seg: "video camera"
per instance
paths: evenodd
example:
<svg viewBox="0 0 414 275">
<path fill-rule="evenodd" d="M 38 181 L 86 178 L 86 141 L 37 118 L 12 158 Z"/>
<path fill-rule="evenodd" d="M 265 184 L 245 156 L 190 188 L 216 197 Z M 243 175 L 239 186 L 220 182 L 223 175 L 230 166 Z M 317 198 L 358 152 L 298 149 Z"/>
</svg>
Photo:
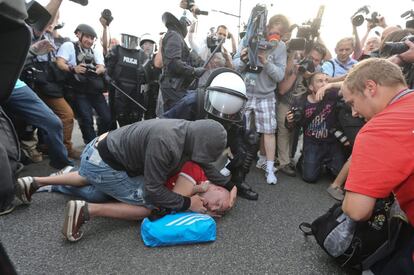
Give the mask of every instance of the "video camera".
<svg viewBox="0 0 414 275">
<path fill-rule="evenodd" d="M 195 1 L 193 0 L 187 0 L 187 9 L 191 11 L 191 10 L 195 4 Z M 194 13 L 197 15 L 208 15 L 208 12 L 207 11 L 203 11 L 197 8 L 198 9 L 195 9 Z"/>
<path fill-rule="evenodd" d="M 357 27 L 363 24 L 364 20 L 366 20 L 375 26 L 377 26 L 379 23 L 379 19 L 377 18 L 381 15 L 377 12 L 372 12 L 369 17 L 364 17 L 367 16 L 370 12 L 367 4 L 359 9 L 351 16 L 352 24 Z"/>
<path fill-rule="evenodd" d="M 407 20 L 406 23 L 406 28 L 414 28 L 414 10 L 409 10 L 405 12 L 401 15 L 401 18 L 405 18 Z"/>
<path fill-rule="evenodd" d="M 305 50 L 306 53 L 310 51 L 319 36 L 319 31 L 325 7 L 322 4 L 319 8 L 317 15 L 313 20 L 310 20 L 304 23 L 300 26 L 296 25 L 296 24 L 291 26 L 291 31 L 297 27 L 297 31 L 296 38 L 290 40 L 288 46 L 288 51 Z"/>
<path fill-rule="evenodd" d="M 108 27 L 113 20 L 114 19 L 110 10 L 108 9 L 104 9 L 101 14 L 101 17 L 105 19 L 106 20 L 106 24 Z"/>
<path fill-rule="evenodd" d="M 382 54 L 386 56 L 390 56 L 403 53 L 404 52 L 408 50 L 410 48 L 403 42 L 407 40 L 414 42 L 414 35 L 410 35 L 405 37 L 399 42 L 385 42 L 383 47 L 381 53 Z"/>
<path fill-rule="evenodd" d="M 260 67 L 259 65 L 258 54 L 259 50 L 267 50 L 277 46 L 278 42 L 279 42 L 278 37 L 270 37 L 269 41 L 265 38 L 267 38 L 267 9 L 265 5 L 257 4 L 252 10 L 248 22 L 244 42 L 244 47 L 248 47 L 249 69 L 253 71 L 258 71 Z"/>
</svg>

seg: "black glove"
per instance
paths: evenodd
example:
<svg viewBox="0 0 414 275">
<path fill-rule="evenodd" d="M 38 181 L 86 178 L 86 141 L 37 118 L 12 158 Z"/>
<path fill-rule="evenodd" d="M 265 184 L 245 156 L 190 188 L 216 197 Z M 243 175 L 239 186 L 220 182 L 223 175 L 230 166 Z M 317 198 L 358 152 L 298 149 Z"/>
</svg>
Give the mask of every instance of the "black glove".
<svg viewBox="0 0 414 275">
<path fill-rule="evenodd" d="M 194 68 L 193 72 L 193 76 L 197 78 L 200 78 L 206 71 L 207 70 L 203 67 L 196 67 L 198 68 Z"/>
</svg>

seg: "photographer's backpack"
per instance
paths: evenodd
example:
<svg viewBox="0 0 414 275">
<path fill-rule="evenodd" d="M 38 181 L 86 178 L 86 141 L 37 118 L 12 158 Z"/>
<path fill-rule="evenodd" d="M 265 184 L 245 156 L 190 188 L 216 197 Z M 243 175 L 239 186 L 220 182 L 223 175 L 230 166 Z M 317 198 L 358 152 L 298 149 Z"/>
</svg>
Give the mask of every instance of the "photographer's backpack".
<svg viewBox="0 0 414 275">
<path fill-rule="evenodd" d="M 394 197 L 391 196 L 387 199 L 377 200 L 372 216 L 368 221 L 355 222 L 348 217 L 342 210 L 342 203 L 337 203 L 330 208 L 327 213 L 319 217 L 310 224 L 305 222 L 300 224 L 299 228 L 306 236 L 313 235 L 318 243 L 327 254 L 334 258 L 337 263 L 342 267 L 348 267 L 360 270 L 368 270 L 372 265 L 390 255 L 395 249 L 397 242 L 401 242 L 402 236 L 409 227 L 408 221 L 396 202 L 394 204 Z"/>
</svg>

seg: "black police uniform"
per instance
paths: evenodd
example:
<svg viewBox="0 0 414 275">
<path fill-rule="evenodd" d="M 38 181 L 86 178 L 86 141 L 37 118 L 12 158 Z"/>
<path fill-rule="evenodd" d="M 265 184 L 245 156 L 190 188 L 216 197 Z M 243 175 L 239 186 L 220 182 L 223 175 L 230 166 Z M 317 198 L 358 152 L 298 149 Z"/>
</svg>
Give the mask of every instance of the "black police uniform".
<svg viewBox="0 0 414 275">
<path fill-rule="evenodd" d="M 147 58 L 145 54 L 142 50 L 132 49 L 128 49 L 118 45 L 112 49 L 107 58 L 107 70 L 108 74 L 122 90 L 142 105 L 144 102 L 144 98 L 140 87 L 145 83 L 144 73 L 142 67 Z M 118 91 L 115 92 L 114 109 L 114 113 L 119 124 L 122 126 L 142 120 L 143 114 L 143 110 L 123 94 Z"/>
<path fill-rule="evenodd" d="M 231 122 L 223 120 L 211 115 L 204 110 L 205 92 L 205 88 L 198 88 L 197 91 L 188 95 L 182 99 L 169 111 L 163 114 L 163 118 L 175 118 L 191 120 L 196 120 L 208 118 L 215 120 L 221 123 L 227 132 L 227 145 L 229 146 L 233 156 L 233 159 L 228 163 L 226 167 L 231 173 L 231 180 L 238 189 L 238 193 L 240 196 L 250 200 L 258 200 L 258 195 L 245 181 L 246 176 L 250 169 L 252 163 L 255 158 L 259 143 L 259 137 L 256 132 L 247 130 L 245 121 L 237 122 Z"/>
</svg>

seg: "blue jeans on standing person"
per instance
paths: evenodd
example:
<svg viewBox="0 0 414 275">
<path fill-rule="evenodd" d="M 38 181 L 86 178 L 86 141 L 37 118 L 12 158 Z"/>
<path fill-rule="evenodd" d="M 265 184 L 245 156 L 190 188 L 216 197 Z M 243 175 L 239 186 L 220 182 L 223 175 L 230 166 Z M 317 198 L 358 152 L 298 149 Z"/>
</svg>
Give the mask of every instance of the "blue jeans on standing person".
<svg viewBox="0 0 414 275">
<path fill-rule="evenodd" d="M 43 130 L 45 134 L 44 137 L 45 141 L 48 146 L 49 150 L 50 165 L 55 168 L 60 169 L 68 165 L 74 164 L 69 159 L 67 150 L 63 143 L 63 127 L 61 121 L 53 112 L 36 94 L 31 88 L 27 86 L 22 87 L 13 89 L 12 93 L 3 106 L 9 114 L 14 115 L 14 114 L 22 117 L 27 124 L 32 125 Z"/>
<path fill-rule="evenodd" d="M 325 164 L 332 174 L 336 176 L 339 172 L 344 164 L 344 160 L 343 151 L 341 147 L 342 145 L 338 142 L 336 140 L 331 142 L 325 141 L 317 142 L 309 140 L 305 136 L 303 146 L 302 176 L 303 180 L 309 183 L 313 183 L 317 181 L 320 175 L 322 170 L 322 166 Z"/>
<path fill-rule="evenodd" d="M 97 134 L 94 128 L 93 109 L 94 109 L 99 117 L 99 121 L 98 134 L 99 135 L 108 131 L 110 127 L 111 121 L 110 110 L 108 105 L 103 94 L 101 92 L 96 94 L 76 94 L 74 97 L 74 109 L 82 134 L 83 139 L 86 145 L 95 138 Z"/>
</svg>

